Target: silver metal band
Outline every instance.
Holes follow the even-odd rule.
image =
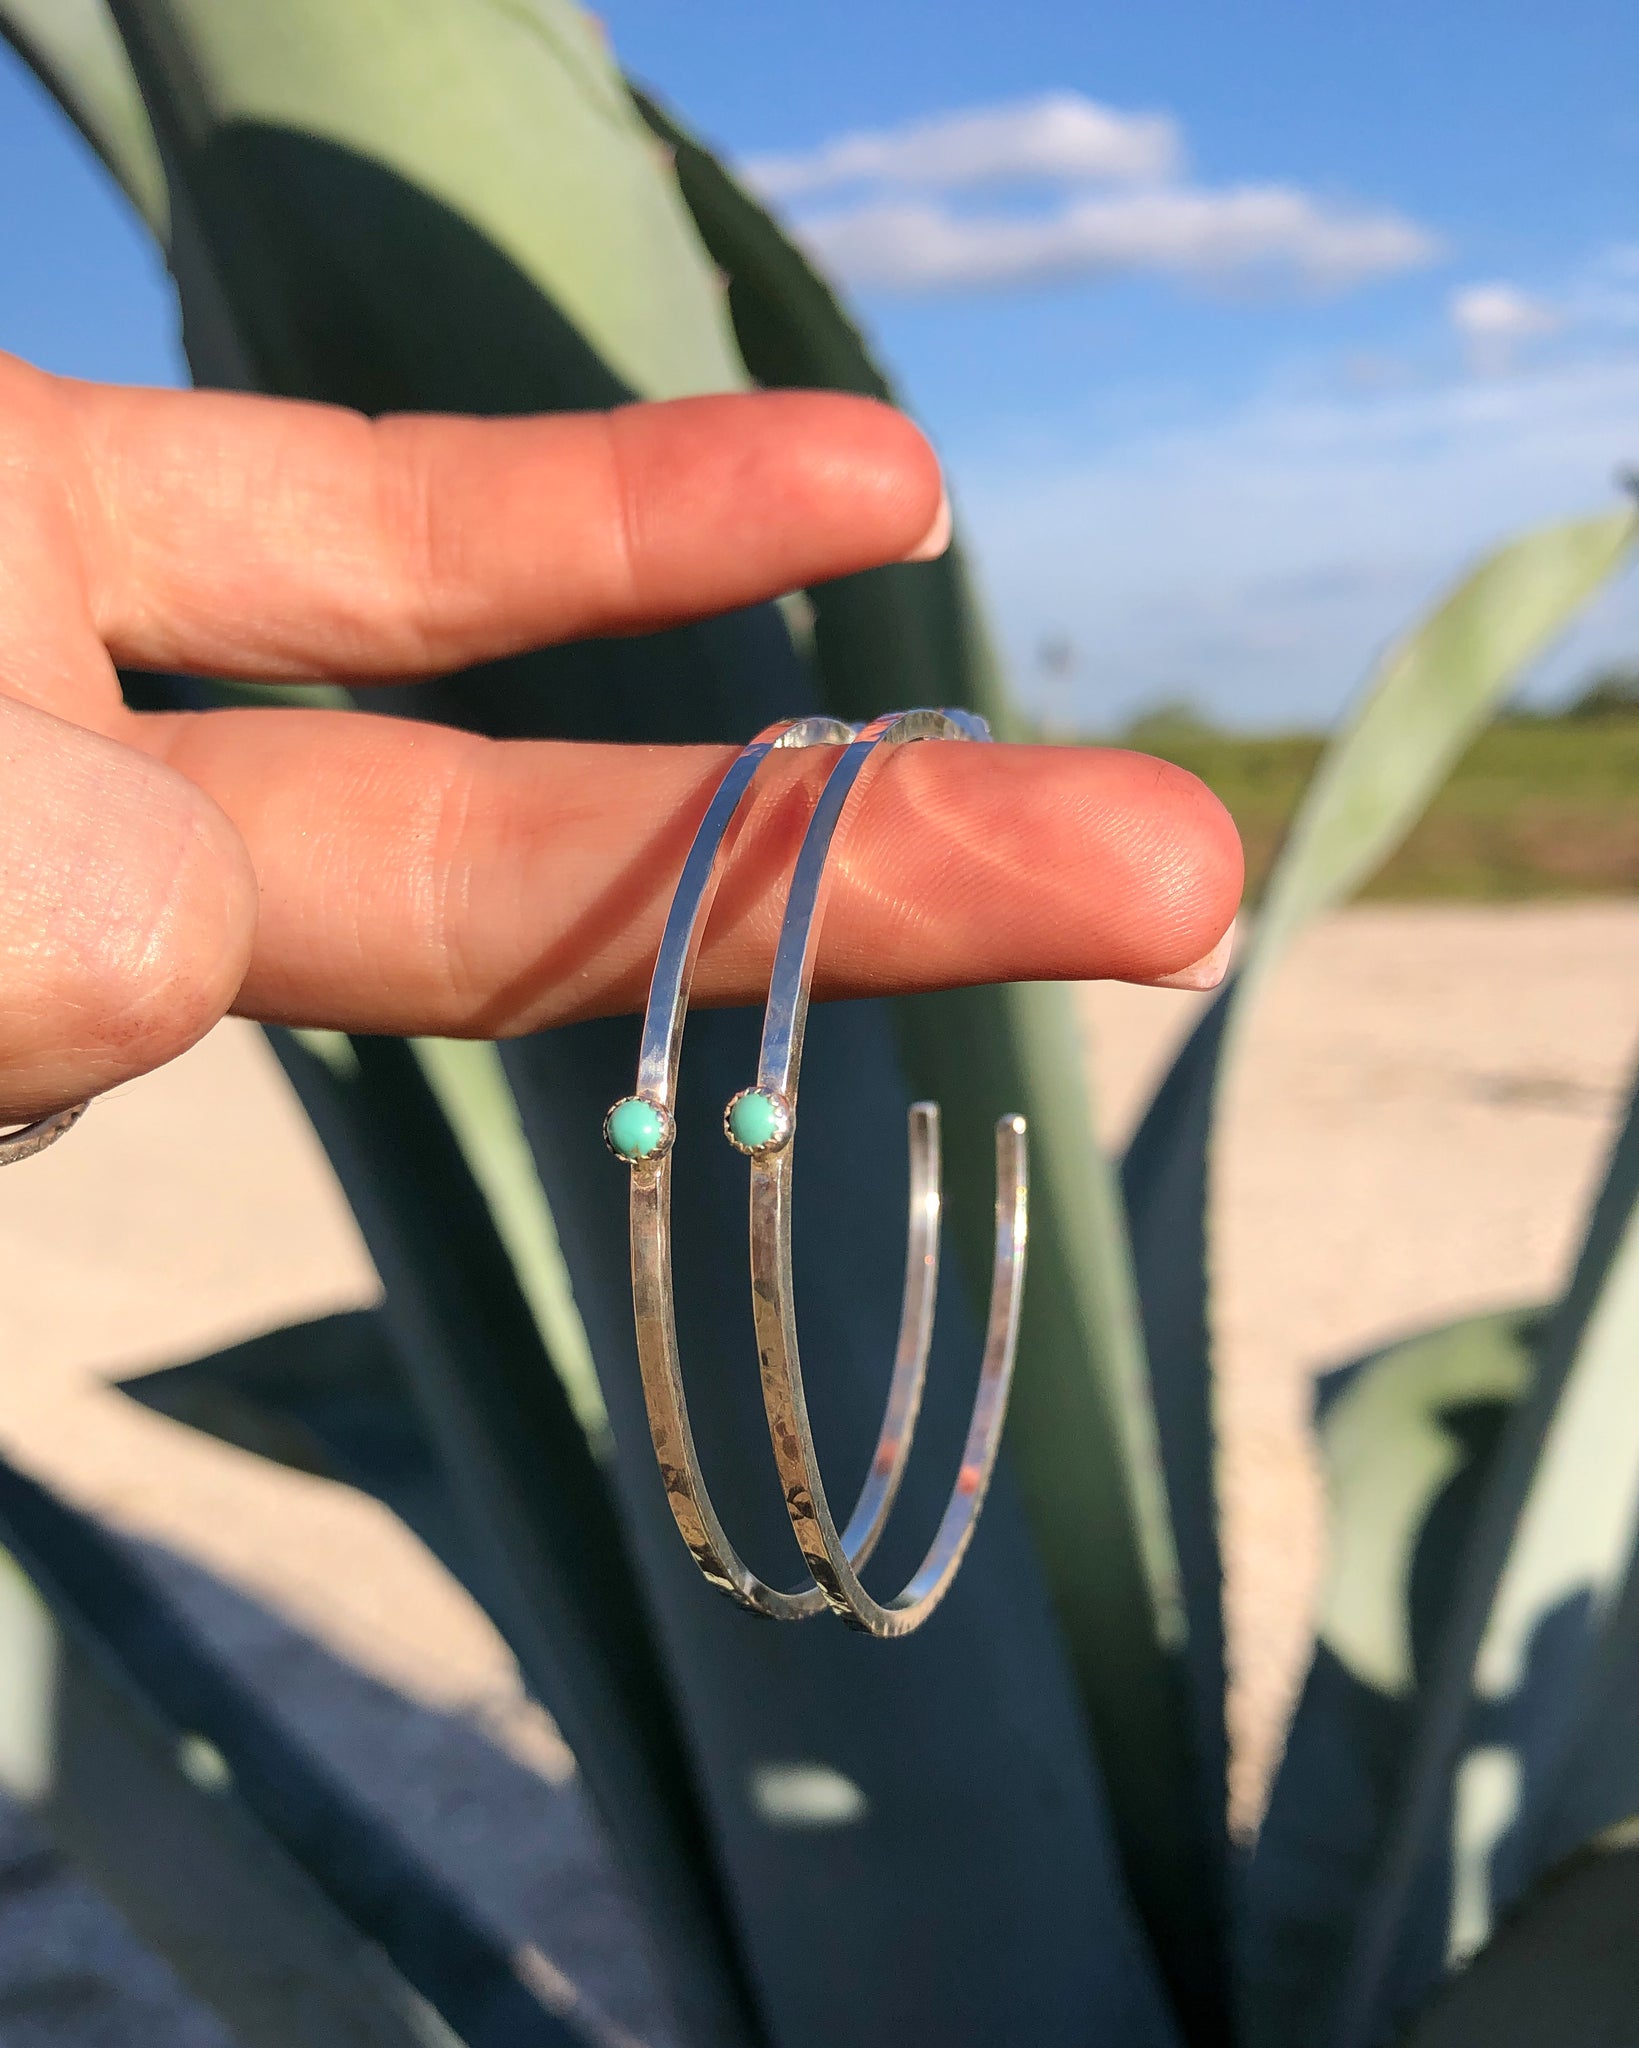
[[[823,1611],[827,1598],[817,1585],[789,1594],[765,1584],[735,1552],[712,1506],[692,1436],[680,1365],[671,1272],[670,1218],[673,1109],[689,990],[707,917],[721,876],[719,853],[763,759],[771,751],[827,744],[848,748],[857,729],[827,718],[812,718],[772,725],[742,750],[718,787],[687,855],[665,926],[647,1002],[635,1094],[611,1110],[605,1133],[631,1169],[630,1220],[633,1297],[640,1368],[653,1445],[675,1521],[705,1577],[750,1611],[778,1619],[801,1619]],[[862,1498],[840,1542],[855,1562],[864,1563],[880,1534],[902,1479],[931,1344],[934,1267],[925,1261],[907,1281],[904,1315],[884,1420]],[[643,1132],[650,1150],[634,1158],[616,1144],[621,1113],[647,1105],[660,1121]],[[931,1201],[936,1259],[937,1167],[932,1186],[923,1190],[924,1211]]]
[[[750,1201],[752,1301],[762,1364],[762,1386],[774,1453],[794,1532],[816,1582],[828,1603],[852,1625],[879,1638],[906,1634],[924,1622],[953,1581],[976,1524],[999,1448],[1015,1359],[1026,1251],[1028,1172],[1025,1122],[1019,1116],[1003,1116],[996,1128],[997,1178],[995,1252],[985,1349],[961,1466],[934,1541],[908,1586],[884,1604],[868,1593],[857,1576],[898,1489],[916,1402],[897,1415],[892,1393],[879,1461],[886,1456],[891,1485],[873,1491],[874,1474],[845,1531],[839,1534],[822,1483],[804,1394],[793,1303],[791,1236],[792,1149],[801,1058],[819,930],[832,871],[827,854],[865,767],[882,749],[922,739],[990,739],[983,721],[961,712],[919,710],[885,716],[862,728],[832,770],[812,816],[793,873],[771,982],[755,1092],[768,1105],[762,1119],[778,1128],[752,1152]],[[909,1113],[912,1188],[905,1310],[895,1375],[896,1392],[910,1329],[925,1365],[937,1277],[940,1200],[937,1105],[920,1102]]]
[[[75,1125],[89,1106],[89,1102],[83,1102],[0,1135],[0,1166],[19,1162],[46,1149]]]

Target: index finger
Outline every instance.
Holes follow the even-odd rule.
[[[902,415],[867,399],[816,393],[730,395],[626,407],[608,413],[493,420],[408,415],[372,421],[338,408],[240,396],[63,384],[56,388],[81,472],[73,506],[94,622],[118,663],[264,678],[321,675],[360,680],[436,672],[557,640],[661,627],[910,555],[923,541],[942,545],[939,467],[925,440]]]

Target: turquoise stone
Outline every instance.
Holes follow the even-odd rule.
[[[622,1159],[633,1161],[650,1157],[662,1144],[665,1128],[661,1112],[652,1104],[637,1097],[629,1097],[616,1104],[609,1113],[604,1127],[610,1148]]]
[[[784,1125],[778,1106],[766,1092],[752,1088],[738,1096],[730,1107],[728,1118],[730,1135],[739,1146],[751,1153],[768,1145],[783,1135]]]

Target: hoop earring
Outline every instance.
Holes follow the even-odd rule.
[[[761,763],[769,752],[821,745],[850,746],[857,728],[826,717],[773,724],[744,748],[726,772],[694,837],[668,914],[647,1002],[635,1091],[612,1107],[603,1126],[608,1148],[629,1166],[632,1283],[638,1354],[651,1438],[674,1519],[704,1577],[744,1608],[776,1620],[800,1620],[825,1611],[826,1597],[816,1584],[789,1594],[766,1584],[738,1556],[713,1508],[692,1435],[679,1358],[671,1264],[671,1152],[676,1133],[673,1109],[688,998],[704,927],[721,875],[718,855]],[[932,1339],[932,1287],[924,1299],[907,1288],[905,1314],[883,1422],[861,1503],[849,1523],[845,1546],[859,1564],[868,1558],[886,1521],[905,1470]]]
[[[790,1519],[807,1564],[826,1601],[852,1626],[879,1638],[907,1635],[926,1620],[952,1583],[973,1533],[999,1450],[1016,1353],[1027,1237],[1028,1162],[1025,1120],[1005,1115],[996,1126],[997,1185],[995,1251],[987,1332],[978,1388],[959,1471],[932,1545],[906,1587],[886,1603],[874,1599],[857,1573],[871,1546],[859,1540],[858,1525],[868,1515],[873,1543],[892,1503],[909,1443],[896,1444],[892,1486],[873,1492],[871,1480],[845,1531],[839,1534],[822,1485],[803,1386],[794,1314],[791,1239],[791,1173],[798,1081],[820,922],[832,872],[826,856],[866,765],[884,748],[926,739],[990,740],[984,721],[964,712],[917,710],[882,717],[861,729],[831,771],[810,821],[793,873],[770,986],[756,1085],[735,1095],[724,1116],[727,1136],[751,1161],[750,1211],[752,1296],[770,1435]],[[938,1106],[919,1102],[908,1113],[912,1187],[906,1293],[906,1324],[917,1299],[924,1359],[931,1329],[939,1234]]]
[[[71,1107],[10,1130],[0,1136],[0,1166],[16,1163],[38,1154],[53,1144],[75,1125],[91,1104],[87,1100]]]

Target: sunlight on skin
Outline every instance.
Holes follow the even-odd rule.
[[[265,1020],[403,1033],[501,1035],[640,1005],[666,902],[693,829],[731,750],[496,742],[405,721],[288,708],[142,717],[122,705],[114,663],[271,679],[403,680],[566,638],[643,630],[749,603],[878,563],[927,555],[947,518],[937,461],[912,425],[880,404],[827,394],[755,394],[515,422],[402,417],[375,424],[333,408],[215,394],[138,391],[60,382],[0,357],[0,753],[7,774],[0,849],[10,987],[0,1031],[0,1114],[34,1115],[147,1070],[180,1052],[229,1009]],[[1228,816],[1198,781],[1147,757],[1094,749],[924,747],[886,762],[844,844],[819,987],[829,997],[1034,977],[1159,979],[1210,953],[1232,917],[1241,882],[1240,848]],[[759,1001],[772,952],[779,888],[829,760],[775,757],[736,843],[698,976],[702,1002]]]

